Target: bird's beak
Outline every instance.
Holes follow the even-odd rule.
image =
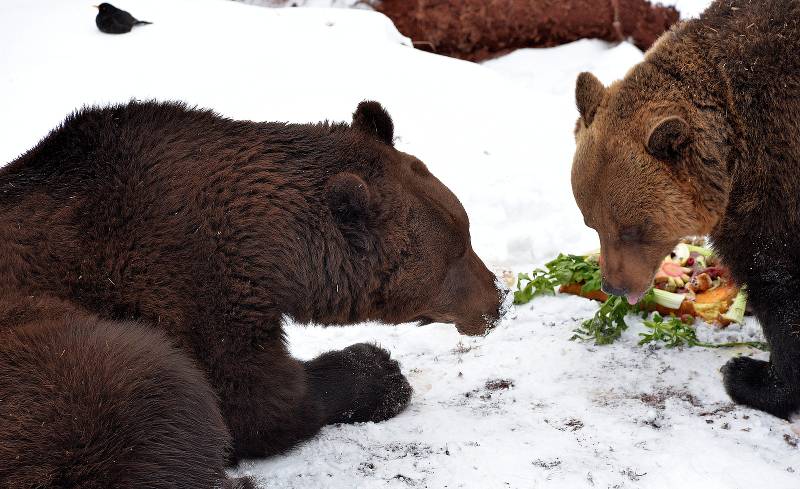
[[[93,7],[99,9],[99,5],[93,5]]]

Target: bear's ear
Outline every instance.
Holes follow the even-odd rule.
[[[590,125],[602,100],[605,93],[605,88],[601,82],[592,74],[588,72],[583,72],[579,74],[576,83],[576,103],[581,117],[586,125]]]
[[[363,101],[358,105],[356,110],[353,115],[352,126],[353,127],[372,136],[378,140],[393,147],[394,132],[394,128],[392,120],[390,116],[380,103],[373,101]]]
[[[687,122],[682,118],[678,116],[669,116],[656,121],[649,133],[647,137],[646,147],[648,152],[653,156],[663,161],[672,162],[678,160],[691,140],[691,131]]]
[[[347,224],[359,221],[368,213],[370,201],[370,193],[367,183],[360,177],[352,173],[342,172],[331,177],[326,184],[325,193],[327,203],[333,215],[340,224]]]

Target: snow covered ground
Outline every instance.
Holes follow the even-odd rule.
[[[400,149],[417,155],[461,198],[471,218],[475,249],[494,270],[526,271],[563,251],[579,252],[597,247],[596,238],[583,224],[568,187],[575,117],[573,94],[576,73],[590,69],[606,83],[621,76],[643,56],[633,45],[583,41],[547,50],[521,50],[479,66],[414,50],[383,15],[361,9],[271,9],[220,0],[117,0],[118,6],[154,23],[117,38],[97,32],[90,2],[73,0],[3,0],[0,11],[0,162],[7,162],[36,143],[70,111],[84,104],[126,101],[131,98],[181,99],[241,119],[298,121],[347,120],[360,99],[382,101],[394,117]],[[317,438],[283,456],[242,464],[235,472],[252,475],[269,488],[373,488],[386,487],[467,488],[698,487],[709,488],[800,488],[800,453],[796,426],[755,411],[732,405],[722,389],[719,367],[734,354],[766,355],[749,350],[662,349],[637,347],[638,320],[616,345],[602,347],[568,341],[572,330],[597,307],[576,297],[543,298],[519,309],[487,338],[460,337],[450,324],[390,326],[370,324],[331,328],[289,324],[292,350],[303,359],[359,341],[377,341],[399,358],[416,392],[409,410],[385,423],[326,427]],[[759,337],[758,326],[753,322],[724,334],[705,328],[700,332],[719,341]],[[678,0],[678,6],[694,14],[702,10],[703,1]]]

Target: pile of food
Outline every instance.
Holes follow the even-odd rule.
[[[670,255],[664,258],[656,274],[652,287],[636,305],[630,305],[625,298],[605,294],[601,289],[601,275],[598,252],[581,255],[561,255],[545,265],[545,269],[538,269],[529,274],[518,274],[514,300],[515,304],[523,304],[540,295],[552,295],[557,292],[576,295],[603,302],[595,316],[582,322],[572,339],[592,339],[598,344],[608,344],[614,342],[628,326],[624,318],[631,313],[641,313],[648,331],[640,334],[642,344],[659,341],[671,347],[680,345],[714,347],[745,345],[765,349],[766,344],[759,342],[725,343],[705,343],[698,340],[692,325],[696,317],[721,327],[743,322],[747,300],[746,288],[735,283],[729,271],[711,249],[705,246],[702,240],[688,240],[679,244]]]
[[[710,323],[726,326],[731,323],[740,323],[743,319],[746,306],[746,291],[732,280],[729,270],[724,266],[710,248],[690,242],[681,242],[669,256],[665,257],[655,276],[653,287],[653,301],[644,305],[644,309],[657,311],[663,315],[689,316],[698,317]],[[560,285],[559,292],[573,294],[601,301],[606,301],[609,297],[598,288],[592,290],[584,290],[585,282],[575,282]],[[594,253],[583,257],[588,261],[597,262],[600,253]]]

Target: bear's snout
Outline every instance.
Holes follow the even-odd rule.
[[[505,300],[509,292],[507,288],[500,285],[500,282],[473,251],[468,260],[467,271],[467,293],[455,296],[457,313],[454,322],[459,332],[468,335],[483,335],[495,327],[502,317],[503,313]]]
[[[617,286],[616,284],[612,284],[604,278],[601,284],[601,288],[603,292],[609,295],[620,296],[620,297],[624,296],[628,293],[628,289],[623,287]]]

